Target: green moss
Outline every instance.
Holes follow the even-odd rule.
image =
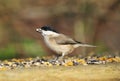
[[[29,57],[33,57],[40,56],[40,57],[45,55],[45,52],[42,48],[40,44],[36,43],[36,41],[29,39],[25,39],[18,43],[18,45],[19,43],[21,47],[19,47],[19,44],[16,48],[16,43],[11,43],[1,48],[0,49],[0,60],[9,59],[18,57],[16,58],[20,58],[18,56],[18,54],[23,53],[24,53],[25,56]],[[21,50],[18,50],[19,49]]]
[[[16,51],[13,45],[11,44],[9,45],[8,45],[5,47],[0,49],[0,58],[1,60],[6,59],[8,59],[16,57]]]
[[[37,43],[33,40],[25,39],[22,43],[24,51],[27,55],[28,56],[36,57],[37,56],[44,56],[45,55],[45,51],[42,49],[41,45]]]

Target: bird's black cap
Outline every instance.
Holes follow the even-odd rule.
[[[44,26],[40,28],[43,30],[48,31],[52,31],[58,33],[56,30],[54,30],[52,26]]]

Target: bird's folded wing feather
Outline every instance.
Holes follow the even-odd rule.
[[[76,41],[67,36],[66,36],[62,34],[57,37],[55,37],[55,40],[57,44],[63,44],[61,45],[72,44],[82,43],[77,41]]]

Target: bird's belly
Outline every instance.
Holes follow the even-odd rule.
[[[62,45],[58,44],[54,41],[50,41],[52,42],[45,40],[47,41],[45,41],[48,47],[52,50],[59,54],[66,53],[64,54],[68,54],[72,52],[73,50],[73,46],[69,45]]]

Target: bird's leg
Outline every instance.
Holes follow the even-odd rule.
[[[63,54],[57,58],[59,59],[56,59],[61,62],[62,62],[65,55],[65,53],[61,53]]]
[[[55,55],[57,56],[50,60],[51,63],[55,63],[58,62],[59,58],[61,55],[57,54]]]
[[[53,64],[57,63],[61,64],[64,63],[64,60],[63,60],[65,53],[62,53],[62,54],[63,55],[57,54],[56,58],[55,58],[51,61],[49,62],[55,63]]]
[[[54,57],[54,61],[57,61],[61,55],[57,54],[55,58]]]

